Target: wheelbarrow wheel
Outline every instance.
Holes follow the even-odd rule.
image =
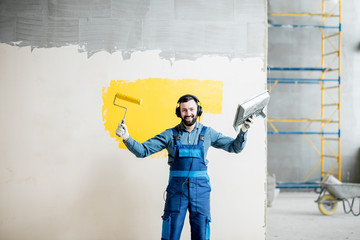
[[[334,214],[337,208],[337,201],[335,197],[329,194],[325,194],[327,195],[322,196],[318,202],[318,207],[320,211],[323,215],[330,215]]]

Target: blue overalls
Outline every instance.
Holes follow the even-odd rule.
[[[198,145],[181,145],[180,138],[177,128],[173,128],[173,133],[175,142],[174,151],[174,160],[170,166],[169,183],[166,190],[167,194],[163,218],[162,235],[161,239],[168,240],[179,240],[183,226],[186,213],[188,209],[191,229],[191,240],[206,240],[210,239],[210,193],[211,189],[207,172],[207,167],[205,164],[205,156],[203,144],[206,127],[204,126],[201,131],[199,137]]]

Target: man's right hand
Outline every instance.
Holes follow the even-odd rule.
[[[126,125],[123,123],[119,123],[117,128],[116,131],[116,135],[121,138],[125,141],[127,141],[128,140],[130,136],[127,129]]]

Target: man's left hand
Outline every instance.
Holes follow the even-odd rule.
[[[253,125],[254,121],[253,117],[255,116],[253,114],[252,116],[245,120],[244,123],[243,123],[241,128],[243,132],[245,132]]]

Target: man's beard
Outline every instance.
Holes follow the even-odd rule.
[[[195,124],[197,120],[197,117],[199,116],[194,116],[191,121],[186,121],[185,118],[182,118],[182,121],[185,126],[191,126]]]

